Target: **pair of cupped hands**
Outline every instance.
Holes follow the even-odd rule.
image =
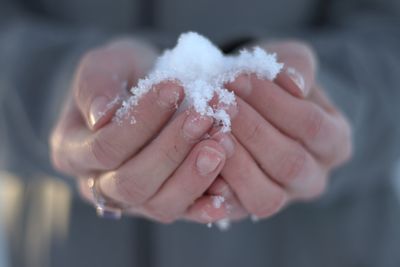
[[[308,45],[298,41],[258,42],[259,46],[277,54],[278,60],[286,65],[274,81],[261,80],[255,75],[243,74],[225,87],[237,94],[237,105],[229,107],[228,112],[232,118],[232,132],[222,133],[212,119],[201,115],[190,109],[173,117],[177,108],[184,97],[184,89],[176,82],[168,81],[158,84],[133,107],[129,109],[129,114],[120,120],[113,119],[123,100],[129,97],[129,88],[146,75],[159,54],[153,47],[135,39],[125,39],[111,42],[84,55],[77,69],[70,93],[50,140],[53,165],[59,170],[76,177],[82,196],[90,201],[94,201],[87,183],[88,178],[95,178],[102,194],[112,200],[125,206],[124,214],[146,217],[166,224],[181,219],[203,223],[209,223],[224,219],[236,220],[252,215],[261,218],[270,217],[292,202],[314,199],[325,191],[330,171],[348,160],[351,154],[351,128],[347,120],[330,101],[315,81],[317,62],[314,52]]]

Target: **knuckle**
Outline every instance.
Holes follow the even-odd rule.
[[[50,155],[51,161],[54,167],[58,170],[62,171],[62,166],[60,163],[61,159],[60,158],[60,152],[59,154],[60,147],[59,149],[60,143],[59,136],[57,135],[53,132],[50,138],[49,143],[50,151]]]
[[[301,145],[296,144],[294,149],[287,152],[282,158],[279,169],[277,175],[277,179],[285,184],[289,184],[300,177],[304,170],[307,162],[307,152],[303,149]]]
[[[116,189],[119,194],[123,200],[133,206],[137,206],[143,204],[148,198],[147,189],[145,185],[141,183],[138,183],[138,179],[136,179],[134,175],[129,177],[118,174],[114,175]]]
[[[286,198],[285,192],[281,191],[277,191],[274,195],[270,196],[262,202],[258,202],[252,207],[251,212],[253,214],[260,218],[264,218],[269,217],[277,213],[282,207],[285,202]]]
[[[153,133],[157,133],[159,125],[157,122],[156,123],[154,117],[153,120],[146,119],[146,118],[141,112],[137,112],[134,116],[135,116],[135,120],[137,125],[140,125],[140,127],[138,127],[138,130],[142,136],[151,136],[155,134]],[[150,105],[146,105],[150,107],[152,106]]]
[[[312,190],[304,197],[309,200],[316,199],[322,196],[326,192],[327,188],[328,181],[326,176],[325,174],[322,178],[321,176],[319,180],[318,178],[318,182],[314,183]]]
[[[146,206],[146,210],[158,221],[165,224],[170,224],[174,222],[178,219],[178,215],[174,214],[171,212],[166,211],[156,204],[148,203]]]
[[[188,196],[194,199],[201,196],[203,190],[202,190],[206,185],[205,183],[209,184],[208,183],[209,179],[204,179],[204,177],[199,177],[196,175],[194,175],[190,177],[183,177],[181,178],[185,178],[189,181],[183,183],[179,186],[181,192],[183,196]]]
[[[352,129],[350,124],[347,119],[344,119],[343,122],[343,130],[342,147],[343,147],[342,152],[343,150],[342,154],[341,163],[343,163],[351,159],[351,158],[353,154],[352,133]]]
[[[246,142],[255,142],[261,138],[262,136],[263,125],[262,122],[256,122],[252,124],[251,124],[250,128],[251,127],[248,131],[246,131],[247,133],[244,139],[245,139]]]
[[[51,150],[50,155],[50,159],[53,167],[58,171],[62,172],[66,172],[67,170],[66,166],[62,163],[62,159],[60,157],[60,153],[54,150]]]
[[[177,219],[176,217],[168,215],[164,215],[160,217],[157,217],[160,222],[164,224],[170,224],[174,223]]]
[[[98,137],[94,137],[90,145],[90,151],[93,158],[97,166],[102,169],[107,170],[115,169],[118,165],[119,160],[118,162],[119,154],[121,153],[116,152],[116,150],[112,143],[104,138]]]
[[[339,138],[337,138],[337,142],[335,142],[334,147],[332,150],[335,151],[334,155],[330,158],[332,158],[330,162],[328,162],[328,165],[334,167],[339,166],[350,160],[353,154],[352,131],[351,127],[348,121],[344,118],[342,118],[342,119],[337,127],[339,129],[335,132],[338,132]]]
[[[311,109],[306,116],[304,123],[305,134],[305,138],[310,141],[313,141],[319,138],[321,134],[324,121],[324,116],[322,111],[318,109]]]
[[[56,132],[53,132],[50,138],[49,144],[50,146],[50,158],[52,166],[58,171],[59,171],[66,174],[74,174],[74,171],[68,159],[68,158],[65,157],[65,153],[62,153],[62,139],[60,135]]]
[[[162,148],[160,149],[160,153],[162,153],[164,160],[164,162],[170,166],[176,166],[180,165],[182,161],[180,153],[178,148],[176,144],[171,148]]]

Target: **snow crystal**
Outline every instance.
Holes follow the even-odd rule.
[[[259,217],[255,215],[251,215],[251,217],[250,217],[252,222],[254,222],[254,223],[259,221]]]
[[[184,108],[193,107],[199,114],[214,118],[216,122],[220,123],[222,127],[221,131],[226,132],[230,131],[230,118],[228,114],[225,110],[229,105],[236,105],[235,96],[224,87],[224,84],[234,81],[237,76],[242,73],[254,73],[259,77],[263,79],[273,80],[282,69],[283,64],[277,62],[276,54],[269,54],[257,46],[252,50],[242,50],[237,56],[226,56],[213,44],[206,38],[194,32],[189,32],[181,35],[175,48],[165,51],[158,59],[153,69],[146,78],[139,80],[137,85],[131,89],[132,96],[123,103],[121,108],[117,111],[116,116],[120,120],[126,115],[131,107],[137,105],[141,97],[152,89],[153,86],[163,81],[176,81],[183,86],[185,93],[185,98],[182,104]],[[216,105],[210,106],[210,100],[217,96],[218,102]],[[183,111],[180,108],[177,112]]]
[[[222,231],[226,231],[230,228],[231,224],[231,222],[228,218],[224,218],[224,219],[219,220],[216,222],[216,226]]]
[[[223,203],[225,202],[225,198],[222,196],[212,196],[212,201],[213,207],[217,209],[221,208]]]

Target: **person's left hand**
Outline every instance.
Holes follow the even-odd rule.
[[[285,63],[285,69],[274,82],[259,79],[254,75],[242,75],[226,87],[236,93],[239,112],[232,121],[232,132],[229,139],[226,135],[221,135],[224,143],[230,143],[236,152],[226,162],[220,177],[209,191],[210,194],[221,195],[227,200],[223,203],[226,218],[235,219],[244,217],[250,214],[260,218],[270,217],[290,202],[313,199],[319,196],[325,191],[330,171],[348,160],[352,154],[351,128],[347,120],[329,100],[322,90],[315,82],[316,60],[312,49],[304,44],[296,42],[284,42],[264,45],[268,51],[277,52],[279,61]],[[197,202],[187,213],[186,217],[199,222],[213,221],[210,203]],[[218,134],[212,138],[218,140]],[[208,208],[208,213],[203,212]]]

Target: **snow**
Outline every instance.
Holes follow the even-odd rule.
[[[232,56],[225,56],[211,41],[197,33],[189,32],[181,35],[175,48],[165,51],[158,59],[153,69],[146,78],[139,80],[137,85],[131,89],[132,95],[127,100],[123,101],[122,106],[116,113],[116,119],[120,120],[125,117],[130,109],[138,104],[141,98],[157,84],[164,81],[175,81],[184,87],[185,97],[181,106],[177,112],[181,112],[187,108],[192,107],[199,113],[204,116],[209,116],[215,119],[216,122],[222,126],[221,132],[230,132],[231,123],[229,115],[225,110],[231,105],[236,105],[235,95],[224,87],[224,84],[234,81],[237,76],[242,73],[255,73],[259,78],[273,80],[282,69],[283,64],[277,62],[276,54],[269,54],[263,49],[256,47],[251,50],[242,50],[238,55]],[[216,105],[211,105],[210,101],[216,97],[217,101]]]
[[[213,207],[217,209],[221,208],[223,203],[225,202],[225,198],[222,196],[212,196],[212,201]]]
[[[227,218],[223,219],[222,219],[216,222],[216,226],[222,231],[227,231],[229,229],[231,225],[231,221]]]
[[[257,222],[259,221],[259,217],[255,215],[251,215],[251,217],[250,217],[252,222],[256,223]]]

